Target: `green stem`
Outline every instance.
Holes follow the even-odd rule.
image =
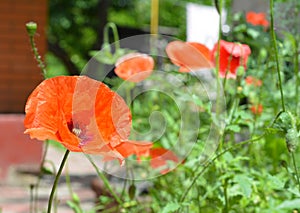
[[[67,160],[67,158],[70,152],[71,151],[67,150],[66,151],[64,155],[63,159],[60,166],[54,181],[50,195],[48,203],[48,206],[47,213],[51,213],[51,209],[53,200],[55,193],[58,183],[60,177],[64,166]]]
[[[38,179],[35,187],[34,204],[34,209],[35,211],[33,212],[37,212],[38,207],[37,205],[38,201],[37,203],[38,195],[38,191],[40,183],[41,180],[44,172],[43,173],[44,164],[45,166],[46,157],[48,150],[49,144],[49,140],[46,140],[45,143],[42,160],[40,165],[40,169]]]
[[[291,154],[292,155],[292,159],[295,172],[296,176],[297,183],[298,185],[298,189],[300,193],[300,180],[298,171],[295,158],[293,151]]]
[[[69,193],[72,197],[73,196],[73,192],[71,184],[71,178],[70,177],[68,164],[67,163],[65,176],[66,182],[67,187],[69,191]]]
[[[219,31],[217,48],[216,63],[216,71],[217,87],[216,106],[216,116],[217,120],[221,119],[220,114],[221,116],[221,88],[222,90],[221,86],[219,73],[220,69],[220,43],[222,32],[222,15],[223,1],[221,0],[215,0],[216,7],[219,13]],[[220,149],[222,149],[223,145],[223,139],[220,143]],[[220,133],[221,135],[225,133]],[[222,138],[222,137],[223,136],[219,137]]]
[[[298,98],[299,94],[299,85],[300,81],[299,76],[299,58],[298,53],[299,45],[296,38],[295,40],[294,38],[294,45],[295,51],[294,55],[295,59],[293,60],[295,60],[294,73],[296,78],[295,91],[296,97],[295,95],[296,101],[296,111],[295,109],[296,117],[297,117],[299,113],[298,105],[299,97]]]
[[[225,182],[223,186],[223,191],[224,195],[225,205],[224,212],[227,213],[228,211],[228,196],[227,189],[228,181],[229,180],[225,179]]]
[[[182,203],[185,199],[188,193],[191,189],[194,184],[195,184],[197,179],[201,176],[212,163],[227,152],[232,150],[243,145],[248,144],[246,143],[251,143],[259,140],[265,136],[265,133],[260,136],[256,138],[247,140],[231,146],[219,153],[217,155],[204,165],[203,169],[198,172],[194,177],[190,185],[187,187],[180,200],[180,203]]]
[[[109,191],[116,201],[120,204],[122,204],[122,200],[119,197],[114,191],[111,186],[108,180],[105,175],[101,172],[100,171],[97,166],[89,155],[86,154],[86,156],[91,163],[95,169],[98,175],[101,179],[103,182],[105,186]]]
[[[41,58],[40,53],[39,55],[38,50],[37,48],[34,40],[34,36],[32,35],[30,35],[29,38],[30,38],[30,42],[31,48],[33,52],[34,55],[39,67],[40,67],[43,73],[43,75],[46,79],[46,73],[47,73],[45,64],[44,63]]]
[[[34,202],[33,204],[34,200],[34,184],[30,184],[30,213],[33,213],[33,208],[34,210],[33,206]]]
[[[285,107],[283,91],[282,86],[282,82],[280,72],[279,62],[278,53],[276,37],[274,29],[274,21],[273,0],[270,0],[270,15],[271,23],[270,30],[272,38],[272,42],[275,53],[276,66],[278,77],[280,92],[281,96],[281,100],[282,110],[285,111],[286,111]]]
[[[126,176],[124,180],[122,189],[121,194],[121,198],[122,200],[125,194],[126,188],[128,182],[129,176],[129,171],[128,164],[126,162],[126,158],[125,160],[125,164],[126,170],[125,168]]]
[[[119,50],[120,49],[120,45],[118,31],[116,25],[113,23],[110,22],[106,24],[104,30],[104,43],[110,44],[109,43],[109,29],[111,29],[113,33],[114,40],[115,46],[115,51]]]

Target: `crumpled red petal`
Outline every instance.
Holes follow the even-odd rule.
[[[248,58],[251,53],[251,50],[249,46],[244,44],[240,44],[224,41],[225,40],[220,40],[220,46],[219,67],[220,65],[219,73],[220,77],[225,78],[223,77],[232,78],[236,78],[236,73],[238,66],[242,66],[246,69],[247,62]],[[218,43],[216,43],[212,51],[212,59],[216,65],[216,56],[218,47]]]
[[[24,122],[26,130],[25,133],[30,134],[31,138],[36,138],[40,140],[51,139],[58,141],[71,151],[80,152],[84,152],[88,154],[100,154],[115,159],[121,160],[133,154],[139,155],[146,152],[153,144],[149,142],[143,145],[137,142],[132,142],[128,140],[130,134],[131,122],[131,114],[129,109],[124,100],[116,93],[112,91],[104,84],[98,81],[89,78],[85,76],[60,76],[54,78],[48,79],[41,83],[33,92],[28,99],[25,109],[26,113]]]
[[[45,80],[39,85],[35,89],[29,97],[25,107],[25,111],[26,115],[24,121],[25,129],[26,127],[25,133],[30,135],[31,138],[36,138],[40,140],[52,139],[61,142],[65,147],[71,151],[81,151],[78,147],[79,141],[75,135],[71,134],[66,123],[72,118],[72,97],[74,92],[74,88],[78,77],[60,77],[58,78],[53,78]]]

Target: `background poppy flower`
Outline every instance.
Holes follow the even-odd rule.
[[[175,163],[179,163],[180,161],[178,157],[170,150],[162,148],[153,148],[150,150],[150,154],[149,154],[151,158],[150,163],[151,167],[155,169],[160,169],[160,173],[163,174],[169,173],[170,169],[168,165],[168,161],[171,161]]]
[[[253,114],[259,115],[263,112],[263,108],[262,104],[259,104],[251,106],[250,110],[251,110]]]
[[[220,40],[220,52],[219,61],[220,69],[219,71],[220,77],[224,78],[225,76],[228,78],[236,78],[236,72],[238,67],[243,65],[246,70],[246,66],[248,58],[248,57],[251,53],[251,50],[249,46],[244,44],[239,44],[222,40]],[[215,60],[218,48],[218,43],[216,43],[212,51],[212,59],[216,64]]]
[[[210,62],[210,50],[204,45],[199,43],[193,42],[192,42],[173,41],[168,44],[166,48],[166,52],[172,63],[180,67],[179,70],[181,72],[189,72],[194,70],[198,70],[206,68],[212,68],[212,66]]]
[[[262,85],[262,81],[258,79],[253,77],[254,76],[247,76],[245,79],[246,84],[249,85],[253,85],[259,87]]]
[[[115,73],[121,78],[132,82],[139,82],[145,79],[150,76],[154,68],[154,61],[152,57],[146,54],[138,53],[129,53],[119,58],[116,63]]]
[[[103,156],[121,160],[126,157],[133,154],[139,155],[147,153],[152,146],[150,142],[141,143],[129,140],[131,124],[131,116],[130,111],[122,98],[117,94],[109,89],[106,85],[102,83],[84,76],[58,76],[60,77],[51,78],[44,81],[32,92],[27,101],[25,109],[26,114],[24,124],[26,129],[25,133],[30,135],[31,138],[36,138],[40,140],[52,139],[57,141],[71,151],[78,152],[84,152],[90,154],[102,154]]]
[[[268,27],[269,25],[269,23],[267,19],[266,18],[265,13],[256,13],[252,11],[251,11],[246,14],[246,21],[251,24],[255,26],[259,25],[261,26]]]

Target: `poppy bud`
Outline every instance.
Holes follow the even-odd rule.
[[[245,70],[244,66],[239,66],[237,69],[237,75],[238,77],[242,77],[244,75],[245,71]]]
[[[299,139],[299,133],[298,135],[297,129],[293,128],[291,129],[289,129],[286,134],[285,139],[286,137],[286,141],[287,147],[289,152],[294,152],[296,149],[298,145]]]
[[[27,23],[26,24],[26,28],[27,32],[31,37],[35,35],[37,28],[37,24],[34,22],[29,22]]]
[[[263,59],[265,59],[267,57],[267,53],[268,54],[266,49],[265,48],[261,48],[261,49],[259,53],[259,57]]]
[[[286,161],[284,160],[283,159],[280,163],[282,167],[283,166],[285,168],[289,167],[288,166]]]
[[[279,117],[279,118],[276,122],[276,124],[280,129],[286,133],[290,129],[294,127],[293,123],[295,123],[295,122],[291,113],[289,112],[282,112]]]
[[[131,200],[134,199],[136,192],[136,188],[134,184],[131,184],[128,190],[128,193]]]
[[[238,97],[243,97],[243,88],[240,86],[238,86],[237,89],[237,94],[240,96]]]

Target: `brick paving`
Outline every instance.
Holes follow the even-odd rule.
[[[37,174],[28,173],[24,173],[25,168],[21,174],[19,168],[11,168],[6,179],[0,181],[0,212],[5,213],[30,213],[30,184],[35,184],[37,180]],[[95,195],[90,186],[91,182],[94,178],[97,178],[95,170],[82,153],[70,153],[67,166],[69,174],[71,178],[72,190],[79,196],[81,203],[81,207],[86,211],[90,210],[94,207]],[[69,190],[65,181],[65,176],[66,168],[61,177],[57,191],[57,195],[59,202],[57,210],[58,213],[68,213],[75,212],[67,205],[67,201],[71,199]],[[54,177],[45,174],[40,183],[38,205],[38,212],[43,212],[46,208]],[[57,169],[58,169],[61,160],[65,152],[50,146],[47,157],[47,161],[52,161]],[[28,170],[32,170],[37,171],[37,165],[35,167]]]

